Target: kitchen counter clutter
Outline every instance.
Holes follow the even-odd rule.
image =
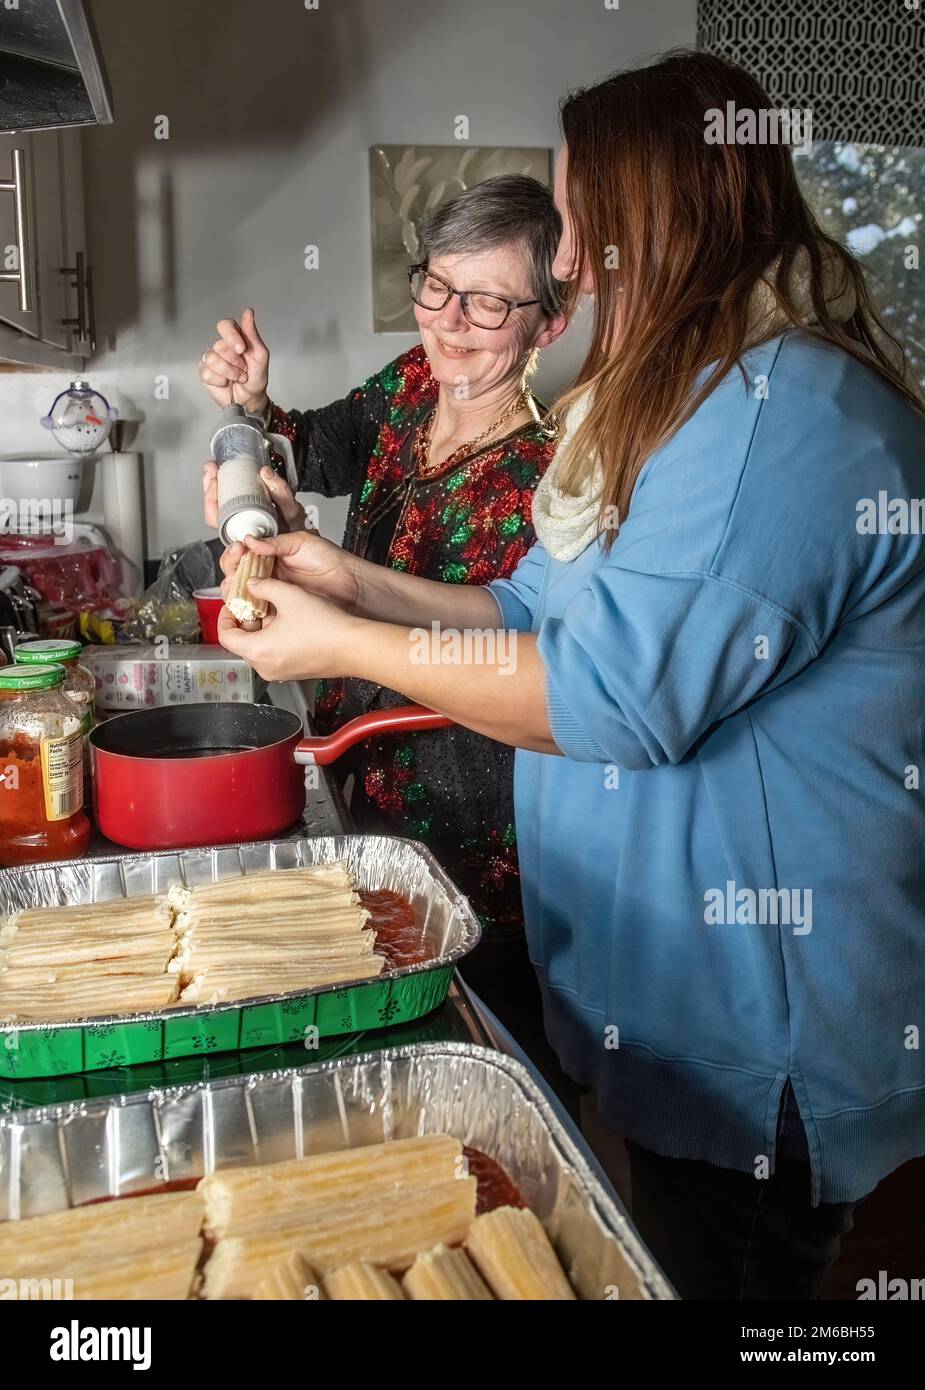
[[[250,1002],[170,1008],[125,1018],[3,1025],[0,1038],[0,1274],[54,1278],[65,1250],[71,1287],[61,1297],[117,1299],[400,1300],[659,1299],[673,1296],[590,1158],[537,1077],[494,1047],[499,1035],[451,980],[455,960],[479,938],[472,911],[421,846],[385,838],[345,835],[346,814],[336,787],[321,773],[307,797],[304,819],[282,840],[166,854],[120,854],[99,836],[79,861],[7,871],[0,878],[3,917],[56,904],[114,902],[125,913],[133,899],[187,912],[198,890],[228,906],[228,888],[251,875],[258,897],[266,875],[299,873],[298,866],[348,866],[362,888],[406,895],[430,959],[383,971],[371,981]],[[405,1150],[397,1184],[381,1177]]]

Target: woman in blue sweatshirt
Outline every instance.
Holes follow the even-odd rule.
[[[770,110],[769,99],[747,74],[715,57],[681,53],[568,98],[556,191],[565,226],[556,272],[595,303],[591,347],[574,390],[564,400],[560,447],[533,504],[538,541],[509,580],[466,590],[364,565],[318,537],[289,535],[260,547],[278,554],[277,578],[254,586],[276,610],[261,633],[242,633],[226,618],[221,639],[269,679],[345,674],[385,684],[517,749],[515,794],[528,938],[544,997],[547,1031],[567,1072],[596,1091],[601,1118],[630,1141],[634,1218],[681,1293],[693,1297],[815,1296],[856,1203],[896,1166],[925,1151],[925,811],[920,776],[925,740],[925,413],[899,346],[881,329],[856,261],[820,230],[800,195],[786,145],[748,142],[748,120],[716,135],[723,119]],[[454,298],[437,314],[442,339],[465,348],[467,324]],[[446,629],[501,629],[494,645],[445,642]]]

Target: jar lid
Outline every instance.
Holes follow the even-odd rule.
[[[63,666],[55,664],[44,664],[31,666],[11,665],[0,668],[0,690],[15,690],[48,689],[58,686],[65,681],[67,674]]]
[[[78,641],[63,639],[37,639],[18,644],[14,651],[15,665],[26,664],[31,665],[68,662],[78,658],[82,650],[82,644]]]

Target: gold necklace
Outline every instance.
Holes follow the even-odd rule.
[[[432,427],[436,416],[436,406],[417,430],[412,448],[417,475],[422,478],[432,477],[448,468],[461,456],[466,457],[475,452],[505,423],[528,405],[529,392],[524,388],[508,408],[476,438],[457,447],[450,455],[436,463],[430,461]]]

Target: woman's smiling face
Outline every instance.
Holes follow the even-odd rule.
[[[508,380],[519,378],[534,347],[546,345],[547,323],[538,304],[512,310],[506,322],[498,329],[483,329],[470,324],[463,314],[458,296],[453,295],[441,309],[431,310],[414,303],[414,312],[433,375],[440,384],[457,393],[461,377],[465,378],[469,397],[479,396]],[[504,246],[477,253],[446,254],[432,257],[427,268],[460,291],[487,291],[511,301],[533,299],[525,256],[515,246]]]

